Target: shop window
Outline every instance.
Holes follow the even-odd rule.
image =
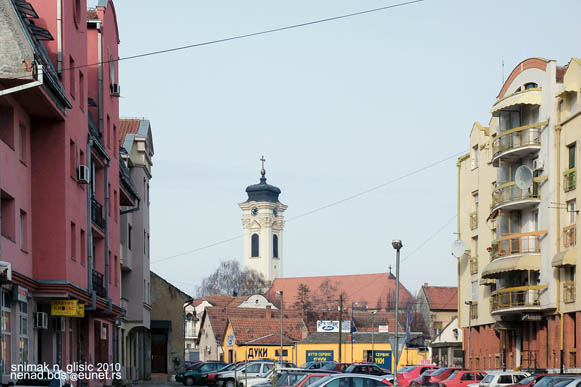
[[[1,348],[2,362],[0,362],[0,368],[3,368],[1,374],[7,374],[10,370],[12,362],[11,353],[11,298],[9,292],[5,290],[2,290],[1,305],[0,309],[1,311],[1,321],[0,325],[1,331]]]
[[[19,322],[20,326],[19,331],[20,331],[19,342],[19,363],[24,364],[28,362],[28,346],[29,348],[28,339],[28,312],[27,303],[19,303]]]

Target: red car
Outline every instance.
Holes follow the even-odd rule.
[[[449,378],[450,375],[454,372],[464,370],[461,368],[456,368],[450,367],[448,368],[441,368],[437,370],[434,371],[428,378],[428,380],[424,381],[423,385],[431,386],[436,385],[441,382]]]
[[[465,387],[470,384],[480,382],[486,376],[486,372],[470,370],[471,371],[463,370],[461,371],[457,371],[452,373],[449,378],[439,383],[439,387]]]
[[[555,374],[536,374],[521,380],[518,384],[511,385],[506,387],[531,387],[533,386],[543,378],[546,376],[555,376]]]
[[[402,368],[398,370],[397,379],[397,386],[403,386],[407,387],[412,379],[414,379],[421,375],[425,370],[439,369],[440,367],[433,365],[424,365],[420,366],[407,366]]]
[[[438,369],[429,369],[424,371],[421,375],[416,378],[410,380],[409,382],[409,386],[412,387],[417,387],[425,385],[425,383],[435,371],[438,371]]]

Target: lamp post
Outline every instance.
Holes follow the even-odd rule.
[[[465,304],[469,306],[468,317],[469,315],[469,330],[468,334],[467,351],[467,355],[465,358],[469,359],[468,360],[468,367],[465,368],[471,369],[470,368],[470,346],[471,330],[471,326],[472,308],[473,302],[471,301],[465,301]]]
[[[277,293],[276,294],[280,295],[280,352],[279,357],[280,367],[282,367],[283,349],[283,292],[284,291],[280,290],[275,292]]]
[[[374,318],[377,312],[376,310],[375,310],[371,312],[372,314],[372,363],[375,363],[374,348]]]
[[[193,305],[194,301],[194,299],[193,298],[189,298],[186,302],[183,307],[183,314],[184,318],[183,329],[183,337],[184,342],[183,357],[184,370],[185,370],[186,352],[186,343],[185,345],[186,337],[186,325],[188,320],[188,316],[186,314],[186,309],[189,305]],[[193,319],[193,314],[192,317]]]
[[[391,349],[395,351],[395,356],[394,379],[394,387],[397,387],[398,383],[397,379],[398,375],[397,369],[398,365],[399,357],[399,345],[398,341],[399,331],[399,279],[400,257],[400,251],[403,246],[402,241],[397,239],[392,241],[392,246],[396,251],[396,281],[395,304],[395,349]]]

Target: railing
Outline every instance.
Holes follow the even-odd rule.
[[[472,302],[469,306],[469,315],[471,320],[479,319],[478,318],[478,303],[476,302]]]
[[[575,189],[576,187],[576,168],[572,168],[564,172],[564,179],[563,183],[564,191],[568,192]]]
[[[528,146],[540,145],[539,129],[548,122],[540,122],[534,124],[517,127],[504,132],[501,132],[499,137],[493,142],[493,155],[496,156],[499,154],[510,150]]]
[[[576,298],[576,292],[575,281],[570,281],[568,282],[564,282],[563,285],[563,300],[566,304],[567,303],[575,302]]]
[[[527,190],[523,190],[518,187],[514,181],[510,181],[512,182],[507,182],[498,186],[493,193],[492,202],[492,206],[493,208],[499,205],[504,204],[509,202],[532,199],[539,199],[540,197],[537,187],[537,183],[533,183],[533,186]]]
[[[517,308],[536,307],[540,306],[540,294],[541,290],[546,289],[547,285],[537,285],[533,286],[523,286],[510,288],[500,289],[492,293],[490,297],[491,311],[501,310],[502,309]]]
[[[472,231],[478,227],[478,211],[473,211],[475,212],[470,213],[470,227]]]
[[[492,259],[515,254],[521,254],[540,253],[540,236],[546,233],[546,229],[541,231],[537,231],[517,234],[509,234],[499,238],[493,242],[492,251],[491,250]]]
[[[576,245],[576,224],[572,224],[574,225],[570,225],[563,228],[563,243],[565,248],[571,247]]]
[[[477,256],[475,257],[471,257],[470,260],[470,273],[473,274],[477,274],[478,272],[478,258]]]
[[[94,270],[93,269],[92,276],[92,280],[93,290],[95,290],[96,294],[102,298],[106,298],[106,293],[104,285],[104,275]]]
[[[91,199],[91,218],[92,222],[96,224],[99,228],[104,229],[105,227],[105,220],[103,217],[103,207],[94,197],[92,198]]]

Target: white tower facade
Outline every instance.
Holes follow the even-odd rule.
[[[260,183],[247,187],[248,200],[238,205],[242,210],[242,223],[244,231],[244,248],[243,252],[245,268],[252,269],[262,274],[266,280],[270,281],[283,276],[283,244],[284,212],[288,208],[277,199],[281,192],[279,188],[266,183],[264,164],[264,158],[263,163],[261,174]]]

